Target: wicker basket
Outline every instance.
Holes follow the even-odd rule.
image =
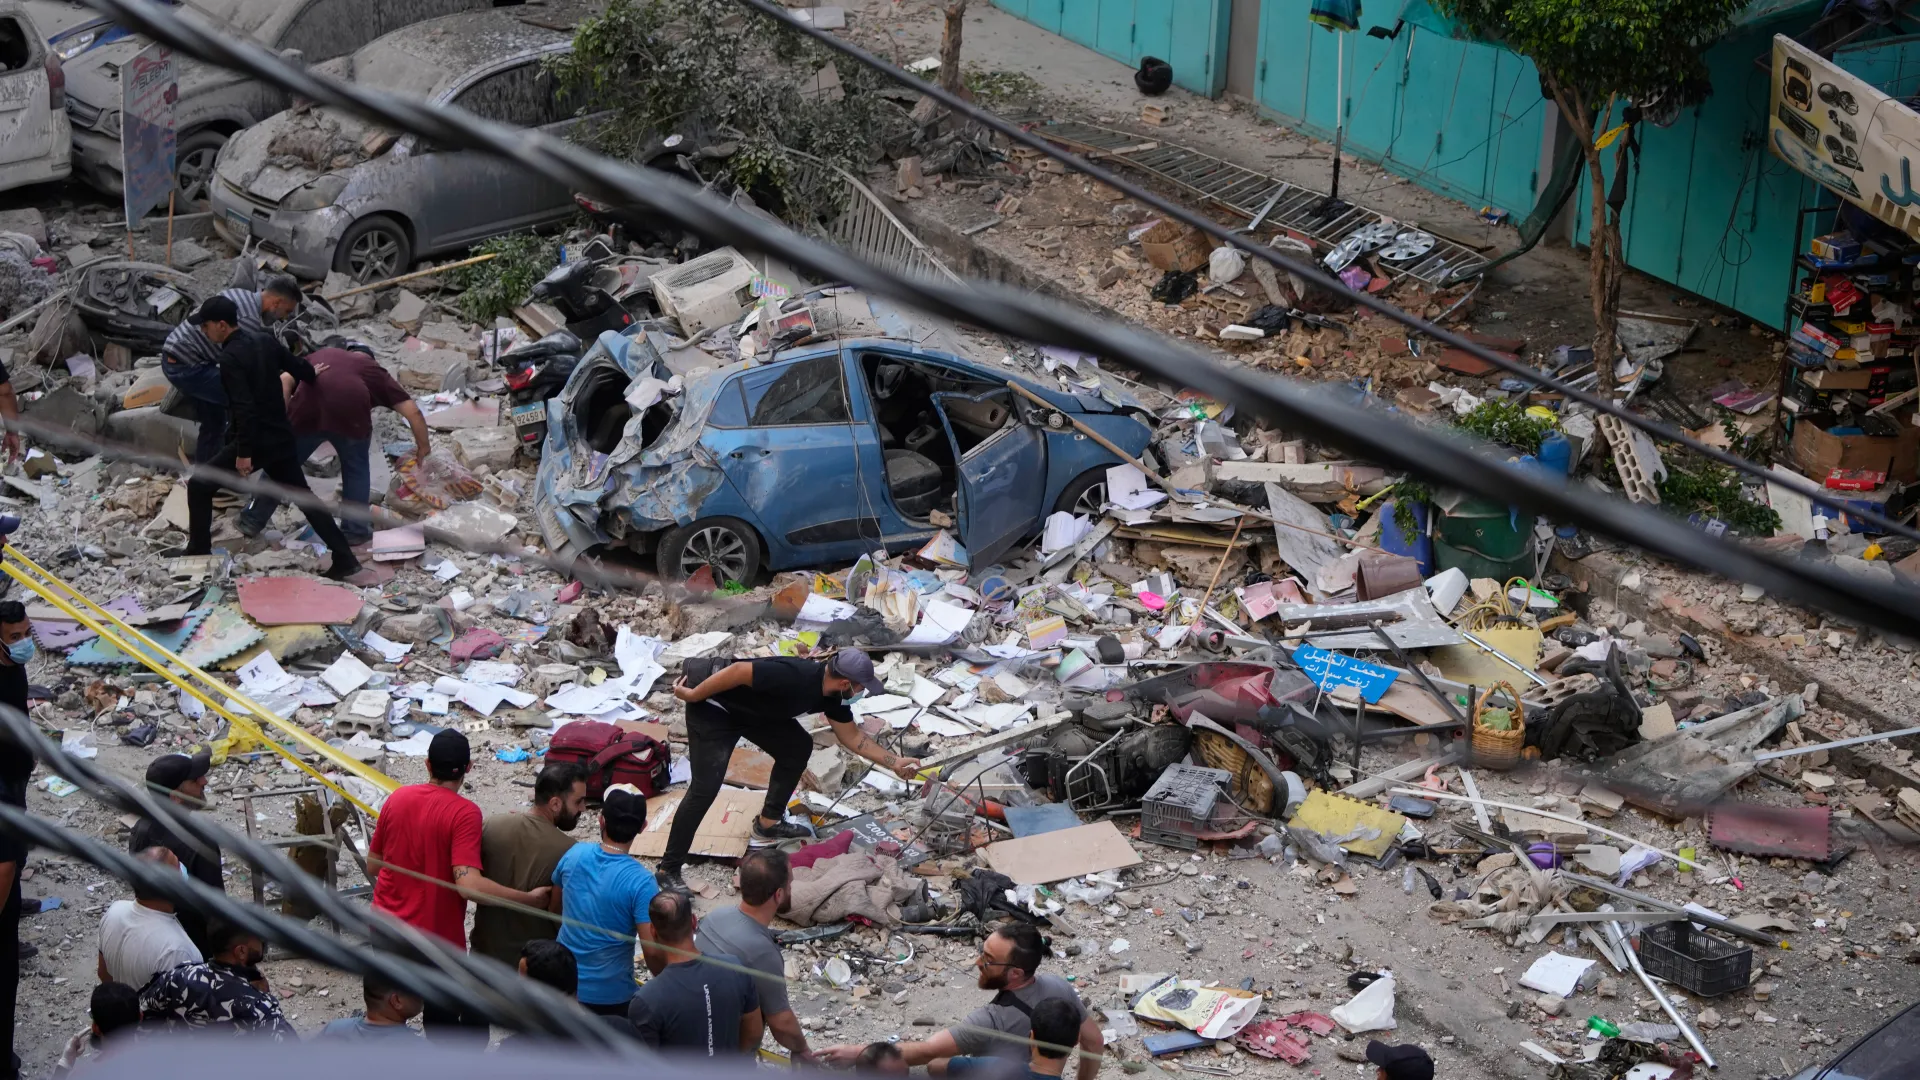
[[[1519,694],[1510,683],[1502,682],[1486,688],[1474,701],[1470,742],[1473,757],[1477,765],[1497,769],[1509,769],[1521,760],[1525,743],[1524,707]],[[1494,690],[1503,690],[1512,703],[1513,729],[1503,731],[1483,725],[1482,719]]]

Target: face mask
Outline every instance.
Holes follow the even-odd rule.
[[[192,879],[188,869],[184,863],[178,865],[179,872],[183,880],[191,881]]]
[[[30,635],[6,646],[9,659],[16,664],[25,664],[36,655],[36,645],[34,640]]]

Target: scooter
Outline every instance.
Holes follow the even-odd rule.
[[[538,459],[547,433],[547,402],[562,390],[581,356],[581,340],[569,331],[561,330],[504,354],[498,359],[509,392],[510,420],[522,450],[531,458]]]

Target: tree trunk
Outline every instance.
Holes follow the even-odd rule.
[[[1613,276],[1611,263],[1617,249],[1617,232],[1610,221],[1606,197],[1606,182],[1602,171],[1600,152],[1588,141],[1583,147],[1590,184],[1591,200],[1590,229],[1590,303],[1595,326],[1592,344],[1596,360],[1596,370],[1602,373],[1601,387],[1605,387],[1613,354],[1613,314],[1617,307],[1617,291],[1608,288]]]
[[[942,87],[949,92],[957,95],[961,93],[963,83],[960,59],[961,55],[963,27],[962,22],[969,0],[947,0],[944,11],[945,18],[940,53],[940,79]]]

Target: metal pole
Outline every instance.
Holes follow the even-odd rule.
[[[1812,753],[1818,751],[1840,748],[1872,742],[1889,740],[1893,738],[1920,734],[1920,727],[1911,727],[1893,731],[1872,734],[1812,745],[1795,747],[1755,755],[1754,761],[1763,762]]]
[[[1345,115],[1344,44],[1347,33],[1343,31],[1334,31],[1336,35],[1336,123],[1329,202],[1338,200]]]
[[[1610,937],[1625,956],[1629,964],[1652,996],[1678,1028],[1709,1069],[1717,1069],[1717,1062],[1700,1037],[1676,1009],[1643,968],[1631,943],[1626,940],[1626,933],[1619,922],[1609,921],[1606,925]]]

